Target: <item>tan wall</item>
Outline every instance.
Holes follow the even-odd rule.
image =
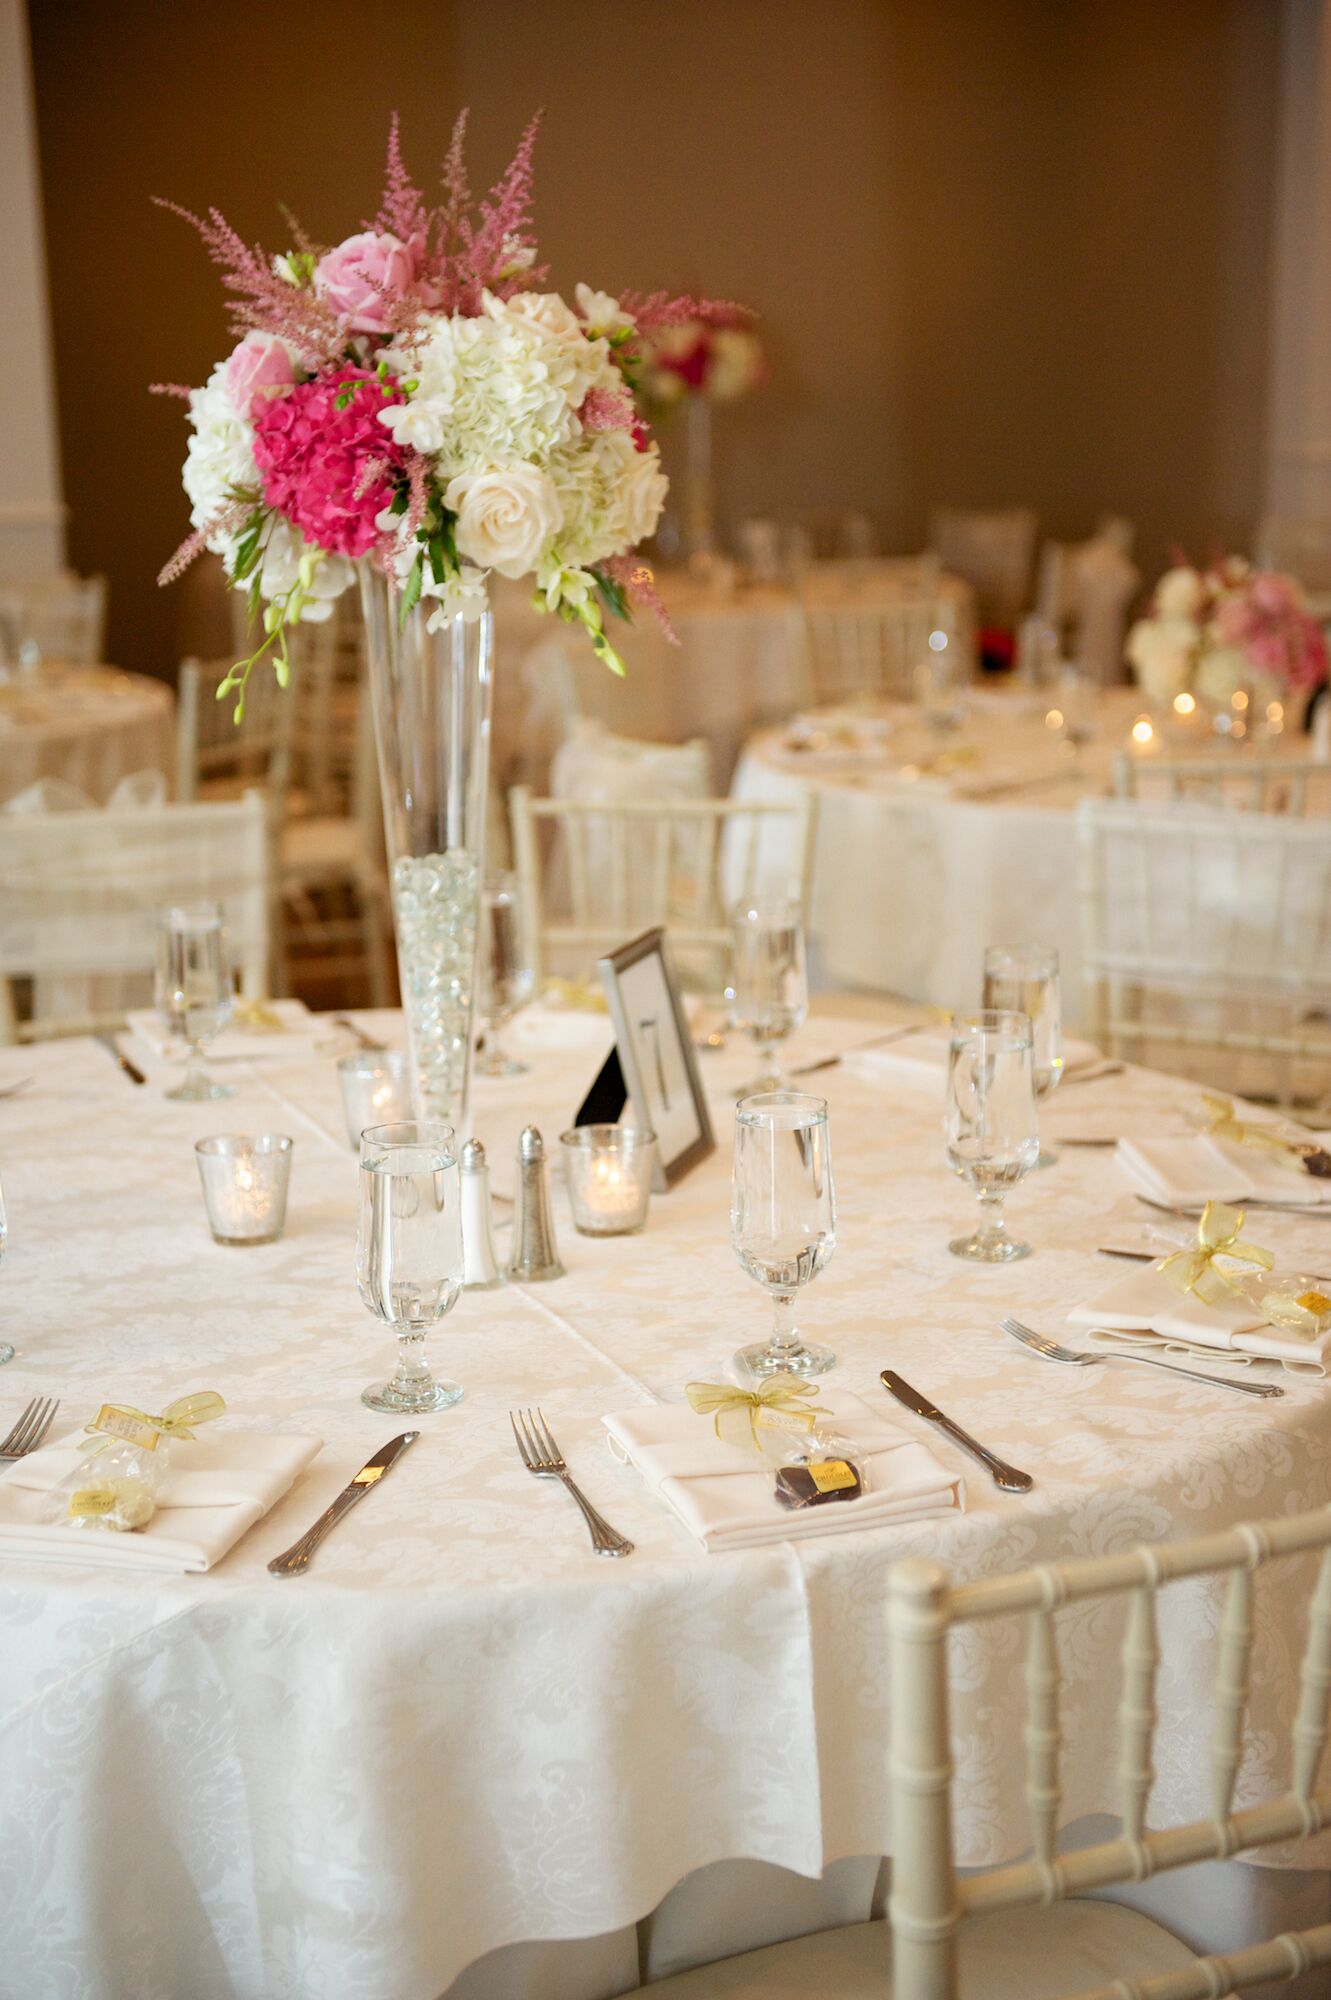
[[[1246,540],[1260,504],[1279,9],[1268,0],[687,0],[641,10],[610,0],[405,0],[376,13],[348,0],[205,0],[190,10],[159,0],[30,0],[72,561],[112,576],[112,656],[162,672],[189,638],[189,597],[156,593],[154,572],[184,531],[181,410],[145,395],[150,379],[200,381],[225,347],[219,290],[187,229],[149,206],[151,193],[222,208],[246,236],[277,242],[276,200],[287,198],[318,236],[345,234],[374,208],[388,109],[400,109],[409,156],[427,174],[442,153],[455,105],[471,102],[477,179],[494,177],[532,106],[548,111],[539,157],[538,220],[558,284],[699,287],[746,299],[762,312],[775,372],[769,389],[721,418],[720,463],[729,510],[869,508],[896,547],[918,543],[929,503],[1033,500],[1053,534],[1081,533],[1102,509],[1136,516],[1143,562],[1154,570],[1175,540],[1200,553]]]

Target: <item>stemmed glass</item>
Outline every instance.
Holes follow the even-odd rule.
[[[479,1075],[508,1076],[526,1073],[528,1065],[508,1055],[499,1044],[499,1028],[531,1000],[536,975],[525,947],[525,931],[516,875],[502,870],[487,877],[481,900],[478,1010],[483,1028],[481,1052],[476,1064]]]
[[[768,1290],[773,1302],[773,1331],[769,1341],[742,1348],[735,1357],[736,1370],[745,1379],[784,1371],[805,1377],[820,1374],[836,1364],[833,1350],[804,1342],[794,1323],[795,1294],[823,1269],[835,1250],[835,1203],[826,1100],[803,1093],[782,1091],[749,1097],[736,1106],[732,1192],[732,1244],[745,1272]]]
[[[204,900],[171,907],[160,915],[157,934],[155,1004],[169,1033],[187,1040],[188,1065],[183,1083],[164,1094],[174,1101],[203,1102],[233,1096],[235,1087],[213,1081],[203,1068],[203,1045],[225,1026],[233,1006],[232,976],[220,907],[215,901]]]
[[[808,1014],[808,992],[803,929],[798,909],[786,902],[739,907],[732,916],[733,974],[728,996],[731,1025],[742,1029],[755,1041],[764,1074],[735,1092],[739,1097],[782,1088],[776,1045],[801,1026]]]
[[[366,1388],[361,1399],[370,1408],[384,1412],[417,1414],[450,1406],[464,1394],[456,1381],[433,1380],[423,1354],[424,1333],[450,1311],[459,1296],[463,1275],[460,1175],[454,1129],[442,1123],[405,1122],[368,1128],[361,1134],[357,1258],[359,1296],[370,1311],[397,1331],[399,1346],[396,1373],[385,1383]]]
[[[972,1235],[949,1242],[949,1251],[957,1257],[988,1263],[1004,1263],[1031,1255],[1031,1246],[1007,1236],[1001,1205],[1006,1193],[1034,1166],[1039,1148],[1033,1080],[1031,1023],[1024,1013],[988,1010],[954,1021],[949,1048],[944,1124],[947,1155],[952,1169],[974,1189],[981,1204],[982,1221]]]
[[[984,959],[983,1004],[986,1009],[1014,1011],[1027,1015],[1032,1025],[1034,1094],[1039,1105],[1051,1098],[1058,1085],[1064,1069],[1059,960],[1057,949],[1037,946],[1020,949],[987,947]],[[1041,1168],[1055,1163],[1058,1156],[1042,1148],[1036,1163]]]

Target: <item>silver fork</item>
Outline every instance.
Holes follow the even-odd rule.
[[[0,1444],[0,1462],[14,1462],[34,1451],[44,1440],[59,1407],[59,1399],[32,1398],[8,1435]]]
[[[633,1552],[634,1545],[612,1528],[586,1498],[569,1475],[565,1462],[539,1408],[534,1412],[510,1412],[510,1419],[519,1450],[528,1471],[536,1475],[557,1478],[576,1501],[589,1527],[594,1550],[598,1555],[621,1557]]]
[[[1112,1361],[1134,1362],[1162,1369],[1166,1372],[1262,1399],[1281,1398],[1286,1391],[1276,1385],[1248,1383],[1217,1376],[1135,1352],[1096,1354],[1067,1348],[1036,1332],[1009,1316],[1000,1322],[1002,1330],[1042,1358],[1084,1367]]]

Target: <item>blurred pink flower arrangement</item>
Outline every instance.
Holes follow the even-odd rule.
[[[1180,564],[1161,577],[1149,615],[1133,625],[1127,637],[1126,657],[1146,695],[1163,705],[1186,691],[1218,703],[1228,703],[1238,690],[1250,687],[1269,700],[1309,692],[1327,679],[1331,664],[1326,638],[1317,620],[1306,610],[1298,583],[1283,572],[1257,570],[1242,558],[1231,555],[1203,570]]]
[[[697,394],[715,403],[736,400],[766,380],[767,367],[763,349],[752,329],[752,315],[733,306],[704,317],[685,318],[654,330],[644,342],[640,384],[642,398],[649,408],[664,409]]]

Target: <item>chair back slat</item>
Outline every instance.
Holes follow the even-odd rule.
[[[1052,1611],[1042,1604],[1029,1614],[1025,1672],[1027,1692],[1025,1734],[1027,1758],[1027,1795],[1036,1859],[1047,1864],[1053,1860],[1061,1791],[1059,1779],[1059,1698],[1060,1682]]]
[[[1120,1713],[1121,1818],[1126,1839],[1139,1841],[1144,1830],[1146,1808],[1155,1774],[1151,1757],[1156,1719],[1155,1684],[1160,1655],[1156,1627],[1154,1587],[1145,1587],[1133,1593],[1123,1648],[1123,1690]]]
[[[1217,1677],[1211,1751],[1213,1817],[1223,1823],[1232,1808],[1235,1781],[1241,1760],[1243,1723],[1247,1707],[1253,1632],[1253,1578],[1250,1569],[1237,1569],[1231,1576],[1221,1630],[1221,1649]]]
[[[1113,769],[1114,796],[1150,804],[1187,802],[1302,818],[1310,814],[1319,817],[1331,816],[1331,766],[1310,765],[1290,757],[1265,756],[1254,759],[1235,751],[1227,758],[1213,759],[1157,760],[1123,751],[1115,757]]]
[[[1327,1737],[1328,1698],[1331,1694],[1331,1549],[1323,1557],[1310,1612],[1309,1635],[1300,1674],[1300,1700],[1293,1731],[1294,1749],[1293,1791],[1301,1801],[1312,1797]]]

